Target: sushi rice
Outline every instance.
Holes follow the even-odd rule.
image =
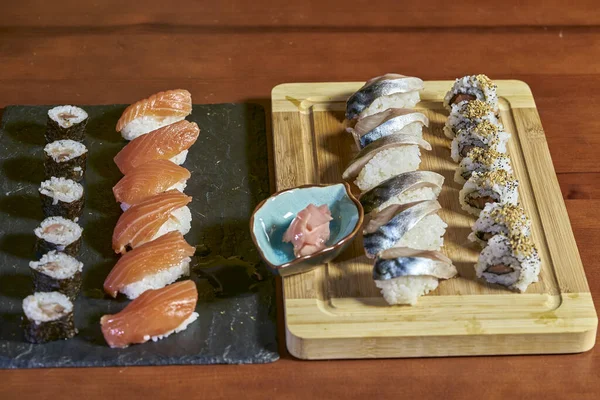
[[[177,333],[186,330],[188,326],[196,320],[199,316],[198,312],[194,312],[176,328],[170,331],[164,333],[160,335],[152,336],[146,335],[143,337],[145,341],[152,340],[154,343],[169,336],[174,333]]]
[[[377,113],[382,112],[390,108],[414,108],[417,103],[419,103],[420,99],[419,90],[402,93],[395,93],[390,95],[378,97],[367,107],[362,111],[359,118],[364,118]]]
[[[518,188],[519,182],[512,174],[505,170],[498,170],[482,173],[473,173],[472,175],[459,192],[459,201],[463,210],[472,214],[478,216],[487,203],[494,202],[517,205],[518,201]]]
[[[150,116],[141,116],[128,123],[122,130],[121,134],[125,140],[132,140],[142,135],[163,127],[185,119],[185,116],[169,116],[161,118]]]
[[[72,256],[76,255],[79,249],[83,230],[78,224],[71,220],[61,217],[48,217],[41,222],[40,226],[35,229],[34,233],[37,239],[36,249],[40,256],[52,250],[56,250],[60,252],[64,252]]]
[[[124,286],[121,292],[126,295],[130,299],[134,299],[140,296],[144,292],[150,289],[160,289],[174,282],[184,276],[190,276],[190,266],[191,258],[187,257],[181,263],[172,266],[160,272],[145,277],[141,280]]]
[[[391,198],[373,211],[378,212],[390,206],[396,204],[405,204],[425,200],[437,200],[440,190],[436,188],[435,190],[429,187],[423,187],[415,189],[406,191],[398,195]]]
[[[187,150],[183,150],[183,151],[171,158],[169,160],[177,165],[181,165],[185,162],[189,151]]]
[[[192,218],[190,209],[186,206],[174,210],[171,214],[170,218],[164,223],[153,237],[152,240],[162,236],[167,233],[173,231],[179,231],[184,235],[188,233],[191,229],[191,222]]]
[[[424,275],[422,276],[403,276],[387,280],[375,280],[376,287],[381,289],[381,293],[388,304],[404,304],[415,305],[419,297],[427,294],[438,287],[439,281],[436,277]]]
[[[401,238],[394,247],[405,247],[422,250],[439,250],[443,245],[443,237],[448,226],[437,213],[425,217],[420,221]]]
[[[363,167],[354,183],[364,192],[376,186],[382,182],[403,172],[414,171],[418,169],[421,161],[419,145],[407,145],[383,150],[378,153]]]

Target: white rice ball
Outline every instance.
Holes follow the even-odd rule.
[[[406,145],[383,150],[378,153],[363,167],[354,183],[364,192],[376,186],[385,180],[405,172],[414,171],[418,169],[421,161],[420,154],[420,148],[416,145]]]
[[[432,276],[404,276],[386,280],[375,280],[376,286],[380,289],[383,296],[387,303],[391,305],[398,304],[406,304],[415,305],[419,297],[428,293],[438,287],[439,280]]]

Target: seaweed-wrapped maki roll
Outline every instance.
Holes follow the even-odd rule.
[[[484,121],[486,121],[493,125],[499,126],[500,123],[489,104],[478,100],[470,102],[464,102],[452,106],[452,109],[447,119],[443,130],[446,137],[452,139],[457,135],[459,131],[467,129],[469,126],[476,125]]]
[[[459,199],[462,209],[478,217],[480,213],[488,203],[518,204],[518,181],[512,174],[505,170],[497,170],[481,173],[473,173],[459,193]]]
[[[48,143],[58,140],[67,139],[78,141],[83,141],[88,118],[88,114],[82,109],[78,107],[69,105],[64,105],[52,108],[48,112],[48,119],[46,132],[45,136]]]
[[[32,271],[35,292],[48,292],[57,291],[64,294],[72,300],[76,299],[81,289],[83,264],[76,259],[62,252],[51,251],[46,254],[38,261],[30,262],[29,265]]]
[[[498,111],[497,85],[484,74],[480,74],[478,75],[464,76],[464,77],[456,79],[454,85],[445,96],[444,101],[444,107],[450,110],[452,105],[470,101],[479,100],[489,104],[494,112]]]
[[[520,233],[505,236],[500,234],[494,236],[488,241],[488,245],[481,252],[478,262],[475,267],[477,277],[485,279],[487,282],[492,283],[500,284],[514,290],[525,292],[528,286],[532,283],[537,282],[541,267],[541,262],[536,248],[530,236]]]
[[[518,234],[529,236],[531,233],[531,223],[524,210],[520,205],[495,203],[488,203],[480,214],[472,229],[472,233],[469,234],[469,240],[476,242],[483,246],[487,245],[488,240],[496,234],[502,234],[506,236]]]
[[[459,166],[456,170],[454,178],[454,181],[460,184],[464,184],[471,176],[475,172],[481,173],[496,170],[503,169],[512,173],[512,168],[509,157],[505,154],[492,149],[486,149],[479,147],[475,147],[470,149],[466,157],[461,160]]]
[[[493,124],[488,121],[482,121],[482,122],[472,125],[460,130],[456,136],[452,141],[451,146],[451,158],[456,162],[460,162],[473,148],[481,148],[487,150],[492,150],[499,153],[506,153],[506,146],[510,136],[500,125]]]
[[[27,297],[23,301],[23,309],[25,316],[24,322],[25,338],[29,343],[44,343],[56,340],[72,338],[78,332],[74,325],[73,312],[73,304],[64,294],[57,292],[46,292],[42,293],[35,293]]]
[[[407,304],[414,305],[420,296],[424,295],[437,288],[440,279],[449,279],[457,275],[457,271],[451,260],[438,251],[424,251],[407,248],[394,248],[384,251],[375,258],[373,273],[373,278],[388,304]]]
[[[48,217],[41,222],[40,226],[34,230],[36,237],[36,252],[39,257],[53,250],[64,253],[71,256],[76,256],[79,251],[81,243],[81,238],[83,230],[79,225],[71,220],[61,217]]]
[[[44,149],[45,154],[44,167],[47,178],[56,177],[61,177],[73,180],[78,182],[82,180],[85,172],[86,166],[87,150],[86,146],[79,142],[71,140],[59,140],[47,144]]]
[[[81,215],[84,204],[84,190],[82,185],[70,179],[53,177],[41,183],[39,190],[43,212],[46,217],[55,216],[60,216],[75,220]]]

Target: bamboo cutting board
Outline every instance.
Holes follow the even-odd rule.
[[[549,353],[571,353],[589,350],[594,346],[598,320],[533,97],[529,87],[522,81],[497,81],[502,123],[512,135],[508,148],[515,172],[520,182],[520,200],[532,221],[533,237],[542,258],[540,281],[530,286],[525,294],[517,294],[499,286],[490,285],[476,279],[473,266],[480,250],[466,239],[475,218],[462,212],[458,200],[460,186],[452,181],[456,166],[450,158],[449,141],[441,132],[448,112],[441,107],[443,98],[453,81],[427,81],[418,108],[430,118],[430,125],[423,136],[434,147],[431,152],[422,151],[421,169],[435,171],[445,176],[445,183],[439,201],[444,209],[439,214],[448,224],[443,251],[452,259],[459,272],[459,277],[441,282],[437,290],[420,298],[416,306],[389,306],[381,296],[371,277],[372,265],[362,251],[362,237],[358,236],[351,247],[337,259],[310,272],[283,278],[287,349],[297,358],[307,359],[413,357],[470,355]],[[272,90],[275,177],[277,190],[313,183],[333,183],[341,181],[342,172],[357,151],[350,134],[344,132],[345,100],[364,83],[312,83],[282,84]]]

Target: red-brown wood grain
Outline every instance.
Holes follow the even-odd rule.
[[[481,1],[446,2],[437,0],[419,2],[375,1],[183,1],[175,3],[153,0],[142,2],[125,1],[27,0],[0,4],[0,107],[10,104],[75,103],[79,104],[128,103],[165,88],[184,87],[192,92],[195,103],[257,101],[268,107],[271,88],[279,83],[297,81],[357,81],[386,72],[396,71],[429,79],[449,79],[469,73],[484,72],[494,78],[525,80],[532,87],[596,307],[600,308],[600,171],[600,117],[600,7],[592,0],[576,2],[507,0],[488,5]],[[577,355],[304,362],[290,358],[281,342],[282,361],[269,365],[17,370],[0,370],[0,399],[215,398],[349,399],[419,398],[423,397],[499,399],[516,398],[599,398],[600,349]],[[279,330],[283,342],[283,321],[280,313]]]

